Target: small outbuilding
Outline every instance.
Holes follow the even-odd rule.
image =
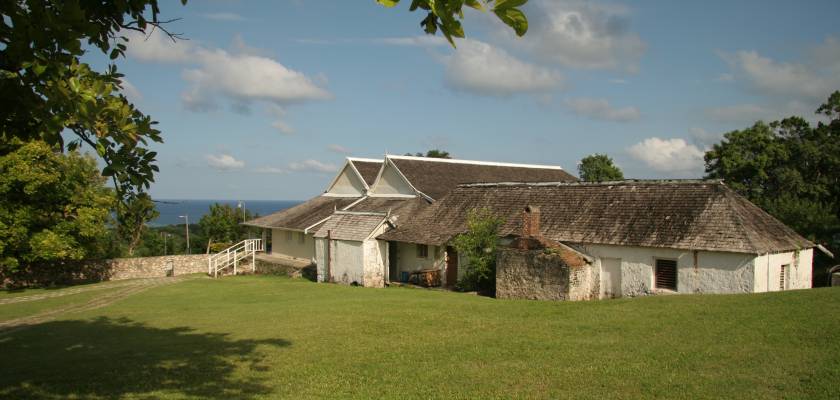
[[[317,266],[317,281],[322,282],[333,282],[359,285],[367,287],[384,287],[387,280],[388,250],[387,243],[378,241],[374,238],[385,231],[392,224],[387,213],[342,211],[337,211],[314,233],[315,245],[315,255]]]

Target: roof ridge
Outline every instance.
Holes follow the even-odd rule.
[[[352,161],[371,162],[379,163],[383,163],[384,161],[380,159],[365,158],[359,157],[346,157],[346,159],[352,162]]]
[[[481,165],[488,166],[511,167],[541,169],[546,169],[563,170],[562,166],[552,165],[530,164],[514,163],[485,161],[458,159],[449,159],[430,157],[404,156],[386,154],[385,158],[430,162],[437,162],[459,164]]]
[[[554,182],[511,182],[471,183],[459,184],[458,187],[478,187],[525,186],[610,186],[619,185],[642,184],[650,185],[659,184],[718,184],[725,186],[724,182],[719,179],[629,179],[627,180],[611,181],[589,182],[582,181],[574,182],[564,182],[560,181]]]

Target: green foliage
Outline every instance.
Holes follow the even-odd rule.
[[[209,213],[202,216],[198,224],[203,234],[213,242],[218,242],[232,244],[246,238],[249,228],[240,223],[253,218],[252,214],[246,210],[233,207],[228,204],[219,204],[217,203],[210,206]]]
[[[94,158],[74,152],[63,154],[43,142],[33,141],[22,145],[15,150],[0,157],[0,244],[0,272],[14,272],[27,265],[69,260],[77,260],[107,256],[110,239],[108,225],[110,219],[110,211],[115,201],[113,191],[104,186],[105,179],[100,175]]]
[[[527,2],[526,0],[412,0],[409,10],[413,12],[419,8],[428,12],[425,18],[421,21],[421,25],[426,33],[434,35],[439,29],[452,46],[456,46],[453,37],[464,38],[465,34],[460,20],[464,17],[463,10],[464,6],[484,12],[492,4],[492,12],[505,24],[513,28],[517,36],[522,36],[528,31],[528,22],[526,16],[519,8]],[[386,7],[395,7],[400,0],[377,0],[378,3]]]
[[[418,152],[414,154],[408,153],[404,154],[407,156],[426,157],[432,158],[436,158],[451,159],[450,153],[446,151],[437,149],[431,149],[433,150],[428,150],[425,154]]]
[[[12,139],[23,141],[41,140],[56,148],[74,150],[87,143],[106,162],[101,174],[111,178],[117,193],[116,216],[124,231],[134,231],[143,228],[126,226],[138,223],[138,215],[152,215],[137,212],[147,201],[144,192],[154,180],[156,153],[148,150],[149,142],[162,142],[159,131],[153,127],[156,123],[133,106],[121,92],[121,76],[113,64],[104,72],[96,72],[80,60],[85,51],[82,46],[84,42],[114,59],[124,55],[128,39],[120,33],[131,30],[144,32],[150,28],[166,30],[158,19],[159,10],[157,0],[139,0],[112,2],[45,0],[0,2],[0,5],[0,85],[0,97],[12,100],[0,107],[0,155],[15,150]],[[65,144],[63,132],[73,133]]]
[[[130,257],[134,255],[134,250],[138,245],[146,228],[146,222],[155,219],[159,214],[154,203],[149,195],[145,193],[139,193],[131,197],[128,203],[122,205],[120,222],[117,226],[117,233],[122,240],[127,246],[127,253]]]
[[[459,288],[466,290],[494,291],[495,287],[496,250],[498,239],[497,231],[504,221],[485,208],[470,210],[466,219],[467,232],[458,236],[453,239],[453,244],[461,256],[467,260],[467,268],[463,278],[458,283]]]
[[[624,179],[623,173],[618,167],[613,164],[613,160],[605,154],[598,154],[596,153],[583,158],[578,166],[579,175],[581,180],[589,182],[614,181]]]
[[[828,123],[820,122],[814,128],[801,117],[792,117],[770,123],[758,122],[751,127],[726,133],[722,142],[714,145],[705,155],[707,177],[723,179],[731,187],[804,236],[827,246],[837,253],[840,247],[840,92],[834,92],[816,112],[830,119]]]

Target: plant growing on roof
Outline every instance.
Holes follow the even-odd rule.
[[[495,285],[496,250],[498,238],[498,230],[504,221],[487,208],[476,208],[469,211],[466,222],[468,231],[455,237],[452,243],[458,252],[466,258],[468,263],[464,276],[458,283],[459,289],[465,290],[494,291]]]

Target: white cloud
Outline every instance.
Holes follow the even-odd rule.
[[[156,28],[147,35],[139,32],[133,31],[122,32],[129,40],[126,51],[128,56],[143,62],[170,63],[182,63],[189,62],[192,58],[192,53],[194,49],[194,42],[185,40],[173,40]]]
[[[242,16],[238,14],[229,12],[220,12],[218,13],[210,13],[202,14],[203,17],[210,20],[221,21],[226,21],[233,22],[244,21],[247,19]]]
[[[457,47],[452,54],[443,58],[445,66],[445,76],[447,84],[454,89],[481,95],[508,96],[518,93],[529,92],[544,92],[561,86],[563,79],[559,72],[524,62],[510,55],[503,50],[486,43],[469,39],[457,41]]]
[[[613,108],[606,99],[574,98],[576,99],[567,99],[563,102],[570,110],[579,115],[598,120],[602,120],[620,122],[627,122],[639,119],[640,113],[638,109],[630,106],[621,108]]]
[[[740,123],[751,123],[760,120],[767,120],[772,114],[772,112],[761,106],[753,104],[740,104],[736,105],[711,108],[705,112],[712,119],[719,122]]]
[[[704,164],[703,156],[704,152],[696,146],[688,143],[683,138],[662,139],[655,137],[650,137],[628,148],[627,151],[632,157],[644,163],[649,167],[657,171],[678,174],[695,173],[698,175],[702,172]]]
[[[242,169],[245,165],[245,161],[239,160],[228,154],[221,154],[217,155],[209,154],[205,156],[208,165],[213,168],[220,170],[227,170]]]
[[[321,162],[317,160],[312,159],[308,159],[300,162],[293,162],[288,164],[288,169],[292,171],[310,172],[327,173],[331,173],[337,171],[339,167],[333,164]]]
[[[284,108],[276,105],[271,104],[268,109],[269,114],[273,116],[274,120],[271,125],[273,128],[277,129],[281,133],[285,135],[290,135],[295,133],[294,128],[288,124],[285,120],[286,112]]]
[[[182,41],[173,42],[157,30],[147,36],[133,32],[128,34],[131,38],[128,47],[129,56],[145,62],[174,63],[191,66],[183,70],[182,76],[189,86],[181,95],[185,108],[194,111],[207,111],[217,109],[219,100],[224,99],[232,103],[237,112],[247,112],[252,102],[261,102],[283,107],[293,104],[311,101],[331,99],[333,95],[321,86],[326,83],[326,76],[316,75],[314,79],[301,72],[289,68],[257,49],[247,46],[239,35],[234,37],[232,51],[206,48],[192,42]],[[285,134],[293,130],[281,120],[277,119],[271,124]]]
[[[254,169],[254,172],[260,173],[273,174],[285,174],[289,172],[287,169],[276,167],[268,166],[265,166]]]
[[[820,73],[816,69],[800,63],[782,63],[760,55],[754,51],[739,51],[733,55],[726,57],[735,70],[748,81],[752,88],[762,93],[772,95],[787,96],[791,95],[819,100],[825,99],[840,83],[840,76]]]
[[[327,146],[327,149],[332,152],[340,154],[351,154],[352,152],[353,151],[348,148],[337,144],[331,144]]]
[[[688,131],[691,138],[695,145],[699,146],[706,149],[712,147],[710,146],[714,144],[720,142],[724,134],[720,132],[710,132],[702,128],[696,127],[691,127]]]
[[[517,45],[526,48],[539,57],[567,67],[586,69],[609,69],[633,72],[637,71],[640,58],[647,47],[637,33],[630,31],[630,11],[622,6],[584,1],[569,1],[543,0],[529,3],[526,7],[526,13],[529,18],[529,31],[524,37],[515,39]],[[513,34],[509,28],[504,27],[503,33],[513,41]]]
[[[121,78],[122,93],[127,97],[129,101],[135,104],[143,99],[143,96],[139,89],[128,80],[125,78]]]

